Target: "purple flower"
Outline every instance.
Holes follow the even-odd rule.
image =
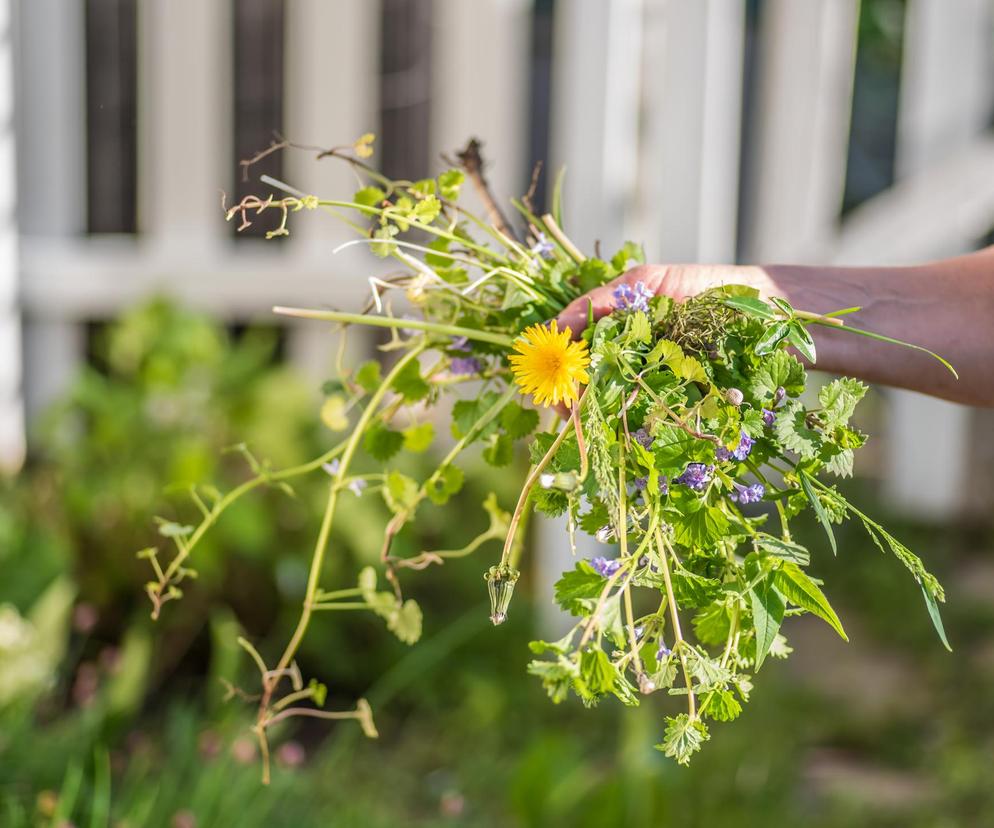
[[[656,656],[657,661],[661,661],[665,658],[669,657],[672,653],[672,650],[666,646],[664,642],[660,641],[657,651]]]
[[[638,281],[633,286],[626,283],[620,285],[614,289],[613,294],[617,309],[623,310],[649,312],[648,300],[654,296],[642,281]]]
[[[702,491],[710,481],[714,470],[714,466],[701,463],[690,463],[682,474],[674,479],[675,483],[683,484],[696,491]]]
[[[721,445],[716,447],[716,457],[719,462],[726,462],[731,459],[733,455],[732,451]]]
[[[366,480],[359,478],[355,478],[348,483],[347,488],[351,491],[358,497],[360,496],[368,484]]]
[[[771,427],[774,425],[776,418],[775,412],[769,409],[764,408],[762,411],[762,417],[764,422],[767,427]]]
[[[636,491],[643,491],[647,484],[647,477],[638,477],[633,479],[633,484]]]
[[[647,431],[644,427],[642,427],[635,431],[632,436],[642,447],[648,450],[653,446],[654,439]]]
[[[603,577],[608,578],[615,574],[621,566],[620,561],[613,559],[608,559],[602,556],[597,556],[590,561],[592,568]]]
[[[638,625],[633,628],[633,632],[636,640],[641,639],[644,632],[644,625]]]
[[[741,504],[748,504],[757,502],[762,499],[765,493],[765,488],[762,483],[757,483],[747,486],[743,486],[737,483],[733,483],[734,489],[729,495],[730,499]]]
[[[334,476],[338,474],[340,466],[340,462],[338,458],[334,458],[331,462],[322,464],[322,469],[331,476]]]
[[[538,232],[536,243],[530,248],[529,252],[535,255],[539,255],[543,258],[551,258],[555,250],[555,246],[546,236],[543,232]]]
[[[733,457],[739,461],[743,461],[749,456],[755,441],[744,432],[742,432],[740,436],[740,441],[737,447],[732,452]]]
[[[461,336],[457,337],[453,337],[449,347],[450,350],[465,352],[469,352],[470,348],[468,342],[468,338],[465,336]]]
[[[773,402],[773,407],[775,408],[779,406],[786,396],[786,390],[782,387],[778,387],[774,393]]]
[[[451,373],[457,375],[472,375],[479,374],[482,369],[481,363],[474,357],[457,357],[452,359],[449,368]]]
[[[659,481],[659,491],[661,496],[665,496],[669,494],[669,488],[668,481],[666,476],[662,476]]]

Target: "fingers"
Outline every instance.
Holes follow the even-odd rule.
[[[610,282],[593,290],[571,302],[556,318],[560,329],[570,328],[574,339],[587,327],[589,310],[592,306],[594,322],[615,309],[617,304],[614,292],[619,285],[641,282],[653,293],[658,293],[663,284],[666,268],[657,266],[642,265],[631,269]]]

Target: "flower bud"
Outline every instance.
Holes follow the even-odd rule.
[[[774,393],[773,402],[773,408],[779,406],[784,399],[786,395],[785,387],[778,387]]]
[[[638,676],[638,683],[639,691],[644,695],[649,695],[657,689],[655,682],[645,673],[640,673]]]
[[[740,406],[744,400],[744,396],[742,391],[736,388],[730,388],[726,390],[724,394],[726,402],[734,406]]]
[[[488,585],[491,607],[490,619],[495,626],[501,624],[506,620],[507,612],[516,582],[520,576],[520,572],[507,564],[490,567],[485,576]]]

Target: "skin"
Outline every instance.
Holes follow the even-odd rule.
[[[862,309],[844,318],[848,324],[927,347],[946,358],[959,371],[959,381],[935,360],[923,353],[818,326],[809,327],[816,342],[819,369],[859,378],[865,381],[913,390],[962,404],[994,408],[994,245],[975,253],[911,267],[828,267],[793,265],[742,266],[702,265],[644,265],[631,269],[612,282],[571,303],[558,317],[560,327],[569,326],[576,335],[586,326],[588,301],[597,319],[614,310],[613,290],[620,284],[642,282],[653,292],[681,301],[710,288],[725,284],[743,284],[756,288],[763,298],[784,297],[796,308],[821,314],[854,306]]]

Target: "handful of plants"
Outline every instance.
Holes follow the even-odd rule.
[[[278,662],[269,665],[248,641],[239,639],[260,669],[260,699],[254,729],[266,758],[268,729],[294,715],[357,719],[368,736],[376,735],[369,706],[361,699],[351,711],[323,711],[326,688],[315,679],[305,684],[293,659],[315,615],[342,610],[369,611],[410,645],[421,636],[421,609],[403,593],[401,574],[472,554],[482,556],[494,625],[506,618],[521,564],[525,521],[530,511],[567,518],[570,543],[578,529],[605,543],[603,556],[579,560],[555,585],[555,601],[577,621],[560,641],[534,641],[530,668],[556,703],[575,693],[588,707],[611,695],[631,706],[654,694],[683,697],[663,726],[659,750],[684,765],[709,737],[708,722],[736,719],[765,658],[790,653],[780,628],[786,617],[810,612],[847,637],[818,580],[808,574],[811,552],[791,539],[790,520],[810,508],[836,552],[833,526],[853,518],[917,580],[939,636],[946,643],[937,607],[943,588],[904,545],[851,503],[828,480],[852,475],[853,454],[866,440],[849,422],[867,386],[846,377],[824,384],[811,406],[802,401],[806,372],[790,348],[814,364],[813,324],[886,340],[840,320],[856,307],[823,316],[793,309],[784,299],[761,300],[751,288],[730,285],[680,303],[650,293],[638,282],[618,287],[614,312],[589,322],[579,338],[553,321],[567,303],[643,261],[642,249],[630,242],[608,259],[583,255],[562,231],[559,179],[549,214],[536,215],[528,195],[513,204],[522,219],[517,233],[490,195],[476,141],[437,179],[389,181],[367,164],[373,136],[364,136],[357,143],[321,152],[351,165],[366,184],[348,200],[326,200],[264,177],[265,182],[290,194],[281,199],[248,197],[226,211],[246,228],[258,213],[278,210],[281,224],[270,235],[286,235],[291,212],[324,209],[348,223],[374,254],[397,261],[397,273],[370,281],[372,296],[365,313],[279,308],[277,312],[347,325],[364,324],[390,329],[385,359],[346,369],[327,388],[321,419],[345,438],[321,456],[297,468],[273,470],[242,447],[255,476],[227,493],[205,486],[191,492],[202,518],[196,527],[163,521],[159,531],[176,545],[171,554],[145,549],[155,575],[146,587],[156,616],[182,590],[198,541],[234,500],[263,485],[282,486],[303,473],[328,475],[328,497],[298,625]],[[516,504],[499,504],[493,494],[483,503],[491,525],[461,549],[395,556],[391,539],[427,508],[443,508],[464,482],[459,458],[474,451],[495,467],[511,463],[517,442],[526,442],[532,463]],[[341,501],[377,494],[394,515],[384,529],[381,573],[366,567],[351,586],[329,590],[324,580],[330,533]],[[437,440],[431,410],[452,396],[450,435],[440,438],[442,460],[426,479],[412,479],[392,465],[401,452],[425,452]],[[467,179],[476,187],[488,216],[476,216],[459,199]],[[363,453],[378,463],[376,474],[356,473],[353,460]],[[543,426],[536,406],[568,409],[565,421],[551,409]],[[409,315],[398,314],[393,299],[403,300]]]

